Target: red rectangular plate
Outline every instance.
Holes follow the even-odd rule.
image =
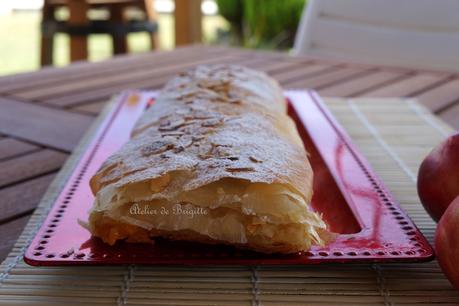
[[[131,92],[122,94],[98,129],[90,143],[25,254],[24,261],[31,265],[78,265],[101,264],[184,264],[188,265],[219,264],[312,264],[336,262],[406,262],[425,261],[433,259],[433,250],[424,237],[401,208],[371,168],[369,164],[352,143],[350,138],[329,112],[316,93],[304,91],[285,91],[289,104],[289,114],[294,120],[310,156],[315,178],[314,187],[313,208],[322,214],[330,229],[339,234],[334,242],[325,247],[313,247],[310,251],[291,255],[267,255],[220,245],[206,245],[188,242],[177,242],[158,239],[154,245],[144,244],[127,244],[123,242],[110,246],[91,236],[88,231],[79,225],[78,220],[86,221],[94,198],[90,191],[88,181],[104,160],[128,140],[130,132],[137,119],[154,100],[155,92]]]

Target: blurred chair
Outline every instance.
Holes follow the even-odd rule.
[[[438,70],[459,71],[459,0],[311,0],[304,9],[294,46],[294,54],[306,54],[311,56],[375,64],[389,65]]]
[[[65,33],[70,35],[70,61],[83,60],[87,59],[88,55],[87,37],[91,34],[108,34],[112,36],[113,46],[113,50],[116,55],[128,52],[127,34],[135,32],[148,32],[151,36],[151,48],[157,48],[158,44],[157,30],[158,30],[157,16],[153,8],[153,0],[45,0],[42,12],[41,35],[41,66],[52,65],[53,53],[53,44],[55,33]],[[56,10],[65,6],[69,12],[69,18],[66,20],[58,20],[56,17]],[[127,12],[129,10],[137,10],[137,16],[129,18]],[[89,14],[90,9],[92,11],[101,11],[97,14]],[[98,15],[97,19],[90,17],[93,15]],[[100,16],[108,16],[108,18],[100,18]]]

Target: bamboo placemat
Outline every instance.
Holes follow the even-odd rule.
[[[85,149],[89,136],[86,136],[54,181],[7,259],[0,265],[0,304],[15,305],[117,305],[311,305],[350,304],[354,305],[433,304],[459,304],[459,293],[454,290],[442,273],[436,262],[411,264],[336,265],[273,267],[260,266],[212,267],[125,266],[113,267],[30,267],[22,261],[23,252],[69,174],[77,159]],[[418,200],[415,185],[418,166],[430,149],[453,131],[413,100],[364,98],[354,99],[326,98],[325,102],[353,139],[403,207],[432,243],[436,225],[425,212]],[[101,115],[88,134],[92,131],[104,115]]]

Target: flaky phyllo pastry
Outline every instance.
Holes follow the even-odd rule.
[[[310,209],[313,173],[304,148],[293,121],[288,117],[282,91],[276,82],[263,73],[237,66],[215,65],[200,67],[181,74],[168,82],[152,107],[145,112],[135,126],[130,141],[108,159],[92,178],[90,184],[96,199],[89,218],[89,230],[110,245],[123,238],[129,242],[148,242],[155,237],[211,243],[222,243],[269,253],[275,252],[290,253],[308,249],[313,245],[322,245],[327,234],[326,226],[319,215]]]

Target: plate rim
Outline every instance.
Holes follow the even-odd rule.
[[[383,190],[390,199],[394,208],[407,220],[423,246],[424,254],[404,256],[404,254],[385,256],[369,256],[364,254],[348,255],[339,255],[327,254],[326,256],[321,252],[314,253],[310,252],[304,252],[311,262],[305,261],[300,263],[276,262],[268,260],[254,263],[251,258],[247,261],[235,259],[231,262],[226,261],[222,264],[310,264],[344,262],[352,263],[365,262],[413,262],[428,261],[434,258],[433,249],[422,233],[408,215],[404,211],[381,180],[363,154],[359,151],[346,131],[337,120],[315,91],[308,90],[285,90],[285,95],[289,98],[295,94],[306,95],[315,104],[334,130],[361,164],[361,168],[370,172],[377,185]],[[126,103],[129,103],[129,99],[134,96],[149,97],[156,96],[157,91],[130,91],[122,92],[115,101],[112,107],[89,141],[84,153],[79,159],[75,167],[71,170],[71,174],[49,211],[48,215],[24,254],[24,261],[30,265],[68,265],[109,264],[113,265],[134,263],[141,264],[165,264],[169,262],[159,263],[140,262],[132,261],[126,263],[126,259],[118,261],[113,259],[102,261],[80,256],[81,253],[72,254],[65,258],[50,258],[34,255],[37,251],[37,247],[44,246],[39,242],[43,241],[43,234],[53,224],[51,216],[53,211],[59,200],[69,192],[72,180],[76,177],[76,173],[83,164],[87,166],[91,160],[87,158],[97,150],[98,144],[101,140]],[[220,264],[208,259],[203,262],[184,262],[183,264]],[[296,113],[300,117],[301,113],[295,108]],[[335,182],[339,185],[337,181],[335,176]],[[149,103],[147,100],[142,103]],[[182,264],[175,262],[172,264]]]

